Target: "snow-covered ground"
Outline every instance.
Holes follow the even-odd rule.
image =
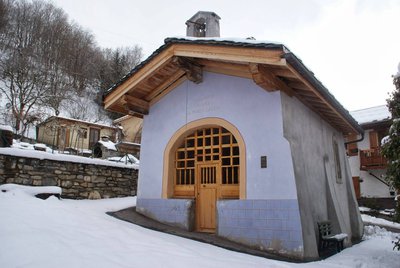
[[[71,155],[58,153],[57,151],[53,152],[50,148],[43,144],[38,143],[34,144],[30,144],[25,142],[21,142],[14,140],[12,147],[6,148],[0,148],[0,154],[9,155],[32,158],[71,162],[110,166],[138,169],[139,167],[139,159],[134,163],[127,161],[122,160],[120,161],[109,161],[104,159],[83,157],[84,156]],[[41,151],[35,150],[35,146],[43,149],[46,151]]]
[[[305,267],[358,267],[362,268],[373,267],[399,267],[400,252],[391,250],[393,246],[391,242],[397,235],[378,227],[366,226],[365,231],[364,241],[325,260],[316,262],[296,264],[262,258],[230,251],[210,245],[146,229],[114,218],[105,214],[105,212],[118,210],[135,205],[136,197],[96,200],[59,200],[53,196],[45,200],[37,199],[32,196],[36,191],[28,188],[10,187],[7,192],[0,191],[0,267],[52,267],[196,267]],[[0,185],[0,190],[5,187]]]

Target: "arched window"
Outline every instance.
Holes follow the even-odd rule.
[[[239,146],[234,136],[226,129],[222,127],[210,127],[208,128],[201,128],[186,136],[180,146],[176,149],[175,156],[174,193],[174,197],[193,197],[199,184],[220,186],[218,193],[218,198],[238,198],[239,194],[239,179],[240,169]],[[202,170],[198,169],[201,164]]]
[[[222,118],[208,117],[189,122],[176,131],[171,137],[165,148],[164,155],[162,198],[198,198],[199,190],[210,187],[215,188],[218,199],[229,198],[237,199],[235,198],[246,199],[246,148],[242,135],[234,125]]]

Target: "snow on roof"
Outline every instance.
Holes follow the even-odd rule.
[[[109,150],[117,151],[116,146],[115,148],[115,143],[114,143],[111,141],[106,141],[100,140],[97,142],[101,144]]]
[[[389,108],[385,105],[379,105],[381,106],[377,106],[349,112],[359,124],[363,124],[381,121],[386,120],[391,118],[391,114],[388,109]]]
[[[177,39],[195,41],[210,41],[223,42],[227,42],[245,44],[245,43],[250,44],[259,44],[263,45],[268,44],[283,45],[281,46],[287,47],[280,42],[265,40],[257,40],[251,37],[247,38],[226,37],[199,37],[179,36],[173,36],[168,38],[165,40],[172,39]]]
[[[13,132],[13,131],[12,127],[8,125],[4,125],[0,124],[0,130],[8,131]]]
[[[138,169],[140,167],[137,165],[126,165],[122,163],[117,163],[106,160],[90,158],[72,155],[58,154],[54,154],[41,151],[29,150],[24,150],[16,148],[0,148],[0,154],[17,156],[22,157],[34,158],[43,160],[44,159],[69,162],[89,164],[107,166]]]
[[[82,123],[86,124],[93,125],[101,127],[111,128],[115,129],[116,127],[105,124],[99,123],[95,123],[87,121],[76,119],[60,116],[52,116],[50,117],[40,124],[38,125],[44,124],[49,121],[55,119],[61,119],[71,121]]]

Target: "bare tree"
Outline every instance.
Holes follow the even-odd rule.
[[[15,120],[14,128],[18,134],[24,134],[26,126],[33,116],[36,106],[48,106],[55,110],[59,110],[62,101],[72,96],[75,91],[79,93],[92,86],[97,77],[96,64],[92,62],[102,53],[95,45],[94,37],[89,33],[83,30],[79,26],[70,24],[64,11],[49,3],[38,1],[29,2],[22,0],[6,2],[6,10],[8,10],[8,26],[0,34],[0,46],[1,50],[0,57],[0,90],[10,104]]]
[[[101,96],[105,90],[131,70],[140,60],[142,56],[141,48],[137,46],[114,49],[101,49],[97,46],[93,35],[78,25],[69,23],[66,13],[51,3],[38,0],[29,1],[25,0],[0,0],[0,92],[6,99],[13,117],[14,127],[17,133],[23,135],[28,124],[41,118],[43,107],[48,107],[56,111],[66,107],[69,113],[76,117],[84,118],[90,121],[102,120],[105,111],[98,105],[88,111],[86,115],[79,115],[72,111],[73,106],[81,114],[85,112],[85,107],[78,104],[83,96],[89,94],[97,104],[101,103]],[[86,99],[86,106],[90,103]],[[69,101],[70,105],[65,105]]]
[[[11,5],[8,26],[6,30],[2,32],[3,49],[0,61],[1,78],[3,83],[0,85],[0,89],[4,94],[6,98],[11,105],[12,112],[15,118],[15,129],[17,133],[23,133],[25,129],[23,123],[27,118],[32,108],[46,90],[46,74],[43,75],[42,66],[40,62],[37,48],[40,47],[40,32],[42,26],[43,4],[38,2],[31,4],[22,2],[15,2],[12,7]]]
[[[0,0],[0,31],[6,27],[8,14],[8,5],[7,5],[5,0]]]

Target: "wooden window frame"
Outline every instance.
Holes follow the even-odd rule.
[[[235,137],[239,150],[239,161],[240,165],[239,174],[239,194],[238,192],[239,199],[246,199],[246,149],[243,137],[234,125],[224,119],[211,117],[213,118],[205,118],[193,121],[183,126],[173,134],[166,147],[164,153],[163,179],[162,192],[162,198],[170,198],[174,197],[175,159],[175,152],[180,147],[187,136],[191,133],[200,128],[212,128],[223,127]],[[189,186],[185,185],[181,189],[183,192],[185,187],[188,192],[191,191]],[[228,184],[226,191],[227,192],[231,191]]]

